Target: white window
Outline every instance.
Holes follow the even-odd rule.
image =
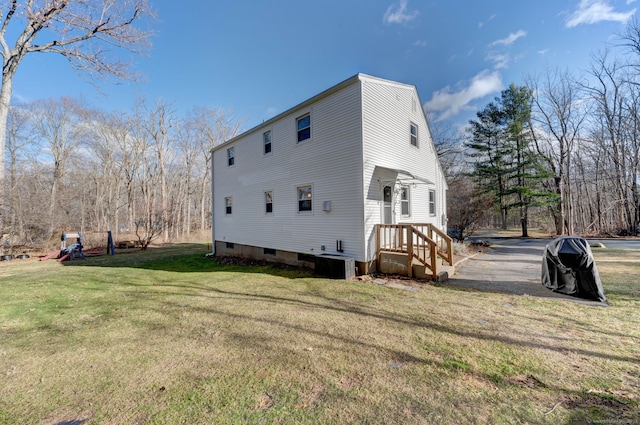
[[[418,145],[418,128],[416,124],[412,123],[410,123],[410,144],[417,147]]]
[[[435,190],[429,190],[429,213],[432,217],[436,215],[436,194]]]
[[[304,116],[297,119],[297,141],[300,142],[311,138],[311,124],[310,115],[308,114]]]
[[[298,213],[312,212],[312,205],[313,193],[311,184],[306,186],[300,186],[297,188],[298,204]]]
[[[409,216],[410,214],[410,191],[408,186],[402,186],[401,189],[401,214],[404,216]]]
[[[266,191],[264,192],[265,202],[265,213],[269,214],[273,213],[273,192],[271,191]]]
[[[235,156],[234,147],[232,147],[227,149],[227,158],[228,166],[233,166],[235,163]]]
[[[232,198],[230,197],[226,197],[225,200],[226,215],[231,215],[232,213]]]
[[[268,132],[263,133],[263,140],[264,154],[270,154],[272,151],[271,135],[271,131],[266,131]]]

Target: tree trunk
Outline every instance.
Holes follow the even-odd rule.
[[[7,128],[8,116],[12,91],[13,72],[9,72],[5,70],[2,76],[2,85],[0,88],[0,200],[3,200],[0,204],[0,236],[2,235],[5,225],[5,220],[4,213],[5,209],[4,200],[8,199],[8,191],[5,182],[5,151]]]

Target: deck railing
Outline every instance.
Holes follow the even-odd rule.
[[[433,278],[437,278],[438,273],[437,266],[437,256],[441,257],[448,265],[453,265],[452,244],[452,239],[433,224],[402,223],[398,224],[380,224],[376,225],[377,246],[376,253],[377,268],[380,269],[380,255],[381,251],[407,253],[407,265],[409,278],[413,272],[412,264],[414,259],[423,264]]]

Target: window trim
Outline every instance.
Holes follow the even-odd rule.
[[[227,149],[227,166],[230,167],[231,167],[235,166],[235,146],[232,146]]]
[[[228,196],[224,198],[225,200],[225,215],[227,216],[232,215],[233,205],[232,196]]]
[[[311,126],[312,122],[311,118],[311,114],[312,113],[308,112],[296,118],[296,137],[297,143],[301,143],[306,141],[311,140],[312,136]],[[309,125],[302,128],[299,127],[301,121],[306,118],[310,119],[309,120]],[[304,130],[308,130],[308,137],[301,139],[301,132],[306,131]]]
[[[263,155],[271,155],[272,153],[272,131],[270,130],[266,130],[268,131],[263,132]],[[268,142],[267,139],[267,135],[268,137]],[[268,146],[268,150],[267,152],[267,148]]]
[[[267,190],[265,191],[264,192],[264,196],[265,214],[268,215],[273,215],[273,190]],[[270,203],[268,199],[268,198],[270,195]],[[270,211],[268,210],[271,209]]]
[[[413,122],[410,122],[410,145],[416,147],[420,146],[419,145],[419,134],[418,125]],[[415,130],[415,135],[414,132],[414,128]]]
[[[304,215],[309,214],[313,214],[313,184],[305,184],[296,186],[296,199],[297,203],[296,208],[297,214],[301,214]],[[310,196],[307,197],[310,199],[300,199],[300,194],[301,196],[300,190],[306,188],[310,189]],[[302,204],[300,203],[310,201],[310,209],[301,209]]]
[[[429,189],[428,193],[429,211],[429,215],[431,216],[435,216],[437,215],[436,202],[436,191],[433,189]]]
[[[402,217],[411,217],[411,195],[410,186],[406,185],[402,185],[400,191],[400,209]],[[406,206],[406,214],[405,211],[405,204]],[[406,195],[406,200],[405,197],[405,193]]]

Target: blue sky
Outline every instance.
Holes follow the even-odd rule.
[[[65,96],[81,97],[94,106],[107,110],[128,111],[139,96],[154,100],[160,97],[172,102],[180,114],[198,105],[224,108],[244,120],[243,129],[247,129],[360,72],[417,86],[422,101],[433,113],[433,119],[463,125],[511,83],[523,84],[527,74],[536,74],[548,67],[580,71],[589,67],[591,55],[615,41],[615,36],[624,32],[626,23],[636,15],[637,0],[331,0],[316,1],[274,0],[269,1],[227,0],[195,1],[149,0],[159,14],[153,48],[146,57],[136,57],[136,70],[144,75],[144,81],[101,85],[101,93],[74,74],[64,59],[45,54],[27,56],[14,82],[14,99],[27,101]]]

